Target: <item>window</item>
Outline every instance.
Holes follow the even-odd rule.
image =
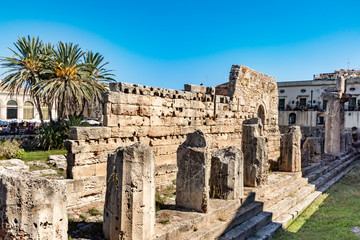
[[[41,110],[43,117],[44,120],[48,120],[49,118],[48,108],[47,105],[43,104],[41,106]]]
[[[327,102],[327,100],[323,100],[323,110],[326,110]]]
[[[29,120],[34,118],[34,106],[32,102],[28,101],[24,103],[23,116],[23,117],[25,120]]]
[[[7,106],[7,119],[17,119],[17,102],[13,100],[9,100],[11,101],[8,101]]]
[[[279,110],[285,110],[285,99],[279,99]]]
[[[348,110],[351,111],[355,110],[356,106],[356,98],[350,98],[348,106]]]
[[[301,89],[301,93],[305,93],[306,91],[306,89]]]
[[[306,107],[306,98],[300,98],[300,107]]]
[[[292,125],[296,123],[296,114],[295,113],[291,113],[289,116],[289,125]]]
[[[355,88],[350,88],[350,91],[355,91]]]
[[[324,125],[324,116],[317,116],[317,125]]]
[[[282,89],[281,88],[280,93],[284,93],[286,91]]]

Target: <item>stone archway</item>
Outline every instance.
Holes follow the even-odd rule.
[[[263,105],[259,105],[258,107],[257,114],[257,118],[258,116],[261,120],[263,125],[265,125],[265,110]]]

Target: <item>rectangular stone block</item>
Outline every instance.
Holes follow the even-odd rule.
[[[70,127],[70,134],[69,138],[72,140],[81,140],[100,139],[106,139],[111,137],[111,129],[107,127]]]
[[[291,172],[300,172],[301,170],[301,139],[302,135],[301,134],[300,127],[298,126],[290,126],[288,132],[282,135],[281,138],[281,153],[280,158],[279,169],[280,171]]]
[[[182,207],[205,213],[208,211],[209,193],[209,185],[210,157],[207,151],[205,137],[201,131],[197,131],[188,134],[185,142],[181,145],[179,147],[177,151],[177,163],[178,169],[176,181],[176,205]]]
[[[115,152],[110,155],[108,159],[106,193],[104,212],[104,219],[103,230],[105,238],[110,239],[130,239],[134,240],[151,239],[153,235],[155,222],[155,176],[154,178],[155,162],[154,155],[150,147],[140,142],[130,146],[118,148]]]

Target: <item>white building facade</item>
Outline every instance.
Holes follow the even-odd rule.
[[[34,100],[28,94],[24,94],[24,91],[20,91],[17,95],[12,95],[7,91],[0,89],[0,120],[9,121],[16,119],[26,121],[26,120],[37,119],[39,120],[39,113],[35,106]],[[50,119],[49,118],[48,106],[42,106],[41,110],[43,114],[44,120]],[[56,116],[56,111],[52,109],[52,115],[54,119]]]
[[[279,110],[279,125],[296,125],[313,127],[323,125],[326,121],[325,117],[326,103],[321,97],[322,92],[329,87],[335,87],[335,71],[329,80],[314,76],[314,80],[304,81],[300,81],[278,82]],[[346,92],[351,95],[350,101],[345,104],[345,127],[350,128],[355,127],[360,128],[360,78],[354,75],[346,80]],[[325,76],[325,74],[319,74],[321,75]]]

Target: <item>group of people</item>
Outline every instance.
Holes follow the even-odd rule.
[[[4,124],[0,125],[0,135],[23,134],[33,134],[37,132],[40,128],[40,124],[38,123],[31,123],[24,121],[26,122],[20,123],[12,123]]]

